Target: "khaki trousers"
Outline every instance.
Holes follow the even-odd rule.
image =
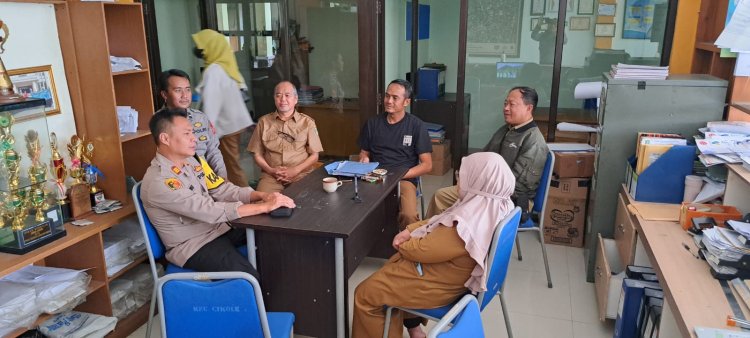
[[[429,204],[428,208],[426,212],[425,219],[429,219],[431,217],[441,213],[451,206],[457,201],[459,197],[458,188],[454,185],[455,186],[445,187],[437,190],[434,195]]]
[[[409,181],[402,180],[399,184],[400,192],[400,208],[398,218],[399,226],[399,230],[404,230],[408,225],[420,221],[419,214],[417,210],[417,187]]]
[[[224,160],[227,171],[227,179],[234,184],[240,187],[248,187],[248,181],[242,168],[239,163],[239,159],[240,151],[239,146],[241,135],[244,131],[244,129],[236,133],[224,136],[220,138],[219,148]]]

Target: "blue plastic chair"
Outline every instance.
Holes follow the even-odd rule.
[[[479,293],[476,297],[480,307],[480,311],[483,311],[493,298],[496,293],[499,297],[508,335],[509,338],[513,337],[506,304],[502,291],[508,268],[514,241],[516,237],[521,215],[521,208],[515,207],[504,219],[500,221],[494,234],[489,250],[487,262],[488,271],[487,280],[486,291]],[[386,314],[383,337],[387,338],[392,312],[394,308],[431,320],[438,321],[446,315],[450,310],[459,300],[455,302],[435,309],[410,309],[392,306],[388,306],[386,310]]]
[[[544,241],[544,217],[546,209],[547,199],[550,183],[552,176],[552,169],[554,166],[554,153],[550,150],[548,155],[536,194],[534,198],[531,213],[538,215],[539,223],[533,222],[532,217],[528,217],[527,221],[519,226],[518,232],[537,231],[541,245],[548,283],[548,289],[553,287],[550,273],[546,249]],[[519,238],[516,236],[516,244],[518,259],[521,262],[522,256]]]
[[[138,182],[132,189],[133,200],[136,207],[136,212],[146,244],[147,253],[154,283],[150,305],[146,334],[146,338],[150,338],[151,332],[156,300],[156,285],[159,277],[156,268],[156,261],[164,257],[166,250],[156,230],[150,220],[143,207],[141,199],[141,182]],[[184,268],[168,263],[165,269],[165,274],[169,274],[183,272],[194,272],[193,270]],[[238,250],[243,256],[247,256],[247,246],[238,247]]]
[[[485,336],[478,304],[476,299],[473,295],[467,294],[455,305],[451,309],[436,325],[433,329],[428,332],[427,338],[462,338],[466,337],[479,338],[484,338]]]
[[[255,278],[245,272],[210,272],[208,273],[176,273],[165,276],[159,279],[157,291],[162,329],[162,337],[262,337],[266,338],[277,337],[293,337],[294,314],[286,312],[266,312],[259,284]]]

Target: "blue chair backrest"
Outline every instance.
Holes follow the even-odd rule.
[[[257,280],[248,274],[239,272],[202,274],[188,273],[176,273],[160,278],[159,287],[159,300],[164,317],[166,337],[264,337],[264,331],[270,336],[266,315]]]
[[[471,295],[467,295],[459,301],[454,308],[460,311],[453,320],[453,326],[448,330],[437,334],[436,338],[462,338],[466,337],[479,338],[484,338],[485,336],[479,307],[475,297]],[[454,316],[449,313],[444,320]],[[442,327],[438,324],[436,328]]]
[[[499,224],[493,235],[493,239],[490,247],[487,264],[489,271],[487,279],[487,290],[477,296],[479,303],[481,311],[489,304],[492,299],[501,289],[504,283],[506,277],[512,249],[519,224],[521,215],[521,208],[515,207]]]
[[[540,218],[543,217],[543,208],[546,200],[546,196],[549,186],[551,180],[553,165],[554,167],[554,153],[551,151],[549,151],[536,193],[534,198],[532,210],[533,211],[539,214]]]
[[[132,193],[133,199],[136,207],[136,211],[147,246],[147,249],[153,260],[161,259],[165,253],[165,248],[156,230],[147,215],[141,201],[141,182],[138,182],[133,188]]]

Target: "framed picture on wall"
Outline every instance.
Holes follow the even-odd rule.
[[[28,98],[36,98],[45,99],[45,111],[47,115],[51,115],[60,113],[60,108],[53,76],[52,72],[51,65],[40,66],[10,70],[8,72],[16,93]]]
[[[579,16],[575,17],[571,17],[570,20],[570,30],[573,31],[586,31],[590,29],[590,21],[591,17],[583,16]]]
[[[559,8],[559,4],[560,0],[547,0],[547,12],[558,12]],[[568,0],[567,5],[567,13],[572,13],[573,9],[574,9],[574,4],[576,0]]]
[[[595,37],[614,37],[615,35],[615,26],[617,26],[613,23],[597,23],[595,26]]]
[[[533,0],[531,1],[530,10],[530,14],[531,16],[540,15],[544,15],[546,2],[545,0]],[[552,0],[550,1],[554,1],[556,0]]]
[[[523,14],[524,2],[516,0],[474,0],[469,8],[468,17],[477,19],[467,21],[467,55],[486,56],[504,56],[510,58],[519,58],[521,47],[521,31],[523,27]]]
[[[532,17],[530,21],[530,30],[532,30],[533,31],[536,26],[541,22],[539,21],[543,18],[537,17]]]
[[[605,4],[599,3],[598,6],[597,10],[597,14],[600,16],[614,16],[616,11],[616,4]]]
[[[622,35],[622,39],[650,39],[654,18],[655,5],[654,0],[626,0],[625,2]]]
[[[578,10],[577,14],[582,15],[592,15],[594,12],[594,8],[595,0],[578,0]]]

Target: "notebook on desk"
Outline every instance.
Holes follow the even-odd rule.
[[[331,163],[325,166],[325,168],[329,175],[344,176],[349,176],[349,177],[365,175],[371,172],[379,166],[379,162],[362,163],[358,162],[350,161],[340,161]]]

